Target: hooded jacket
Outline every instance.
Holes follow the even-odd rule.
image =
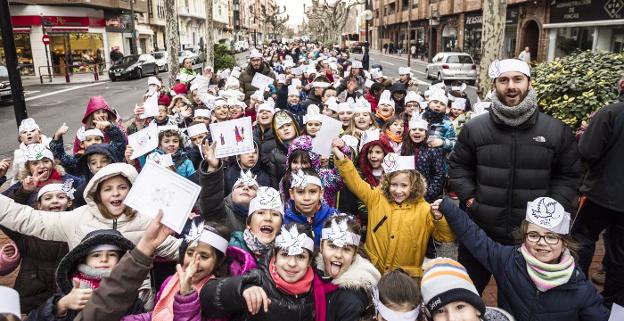
[[[102,168],[88,183],[83,195],[87,204],[68,212],[51,212],[39,211],[27,206],[18,204],[4,196],[0,196],[0,225],[25,235],[30,235],[46,240],[67,242],[70,250],[77,246],[85,235],[92,231],[111,228],[119,231],[128,239],[136,244],[142,236],[145,229],[151,222],[151,218],[138,212],[132,219],[123,214],[115,219],[106,218],[102,215],[94,198],[98,185],[108,178],[121,175],[133,184],[138,174],[133,166],[122,163],[114,163]],[[172,237],[168,237],[156,251],[157,255],[170,260],[176,260],[178,255],[178,248],[180,241]]]
[[[338,287],[335,291],[326,294],[327,308],[326,321],[359,321],[367,309],[371,300],[371,294],[381,277],[380,272],[367,260],[357,253],[349,269],[337,278],[333,279],[324,279],[323,282],[330,282]],[[316,267],[319,274],[324,274],[324,263],[321,255],[317,255],[316,260]]]
[[[266,159],[266,165],[268,169],[268,174],[272,177],[273,181],[271,186],[279,190],[279,184],[280,180],[284,175],[287,169],[286,164],[287,160],[288,144],[280,139],[275,131],[275,126],[276,118],[274,114],[272,125],[275,137],[274,139],[276,146],[276,148],[271,149],[270,153]],[[295,138],[299,136],[300,130],[297,123],[296,119],[291,113],[287,111],[283,111],[290,117],[295,125],[295,131],[296,133]]]
[[[452,242],[455,238],[445,219],[434,220],[430,212],[430,207],[421,194],[416,201],[412,201],[399,204],[386,198],[380,186],[373,189],[370,185],[360,178],[352,162],[345,158],[335,162],[346,185],[368,208],[368,218],[365,244],[364,249],[377,269],[385,273],[400,267],[413,277],[421,277],[423,272],[422,265],[430,235],[440,242]],[[412,186],[412,189],[422,189],[424,195],[424,188]]]
[[[512,314],[519,321],[567,321],[608,320],[610,311],[603,305],[603,298],[576,265],[569,282],[544,292],[539,291],[529,276],[527,270],[527,263],[517,246],[506,246],[495,242],[449,199],[445,198],[439,208],[456,234],[457,238],[484,267],[494,275],[498,286],[498,306]]]
[[[379,140],[366,143],[362,148],[359,154],[359,160],[358,162],[359,168],[362,173],[364,180],[373,188],[378,186],[380,182],[373,174],[373,170],[367,157],[370,149],[374,146],[380,146],[383,150],[385,155],[393,151],[391,147]]]
[[[207,165],[203,160],[198,171],[199,175],[199,183],[201,187],[199,198],[199,203],[203,218],[207,221],[214,221],[225,225],[233,231],[244,231],[246,224],[247,212],[243,212],[232,203],[231,193],[225,197],[223,180],[224,171],[223,166],[217,170],[212,172],[207,172]]]
[[[95,111],[100,110],[105,110],[108,114],[108,121],[114,124],[117,119],[117,115],[102,96],[94,96],[90,98],[88,103],[84,114],[82,120],[83,127],[87,126],[87,127],[91,124],[87,124],[88,119]],[[81,150],[80,141],[76,135],[74,140],[73,147],[73,153],[76,154]],[[107,143],[111,140],[105,132],[104,142]]]
[[[56,305],[61,298],[70,293],[73,287],[72,275],[77,271],[79,264],[84,264],[85,259],[93,247],[106,244],[115,246],[121,249],[120,252],[124,253],[133,249],[134,245],[131,241],[125,238],[116,230],[105,229],[93,231],[87,234],[77,246],[64,256],[60,262],[56,271],[56,281],[59,291],[50,298],[42,305],[31,313],[28,317],[28,320],[38,321],[59,320],[72,320],[78,315],[79,311],[69,309],[64,317],[56,317]],[[144,311],[142,301],[135,298],[135,302],[126,314],[132,314]]]
[[[525,217],[526,204],[539,196],[550,196],[562,204],[567,211],[571,212],[576,198],[581,169],[576,143],[571,129],[560,121],[538,111],[521,126],[514,128],[505,125],[491,113],[474,117],[464,125],[453,151],[449,158],[449,180],[450,190],[456,192],[462,202],[474,197],[474,201],[469,211],[472,219],[493,239],[504,244],[513,244],[511,234],[520,224]]]
[[[314,215],[312,223],[308,223],[308,218],[304,215],[296,212],[295,206],[293,201],[291,200],[285,210],[284,219],[284,224],[288,224],[292,222],[298,223],[306,226],[310,230],[311,230],[314,237],[315,245],[318,248],[320,245],[320,240],[323,227],[326,219],[333,215],[337,213],[336,209],[327,205],[321,201],[321,206],[318,211]]]
[[[233,315],[235,320],[259,321],[283,321],[287,320],[314,321],[315,310],[313,290],[298,296],[290,295],[277,288],[268,269],[271,256],[267,256],[259,267],[241,276],[214,279],[205,284],[200,294],[200,299],[202,311],[205,317],[216,318]],[[243,290],[252,286],[261,286],[271,301],[267,314],[261,309],[256,315],[249,314],[245,300],[242,295]]]
[[[253,78],[255,75],[256,71],[253,70],[251,63],[249,63],[247,67],[242,71],[239,77],[240,86],[241,90],[245,95],[245,101],[248,105],[251,95],[259,88],[254,87],[251,85]],[[268,64],[263,62],[261,68],[258,72],[262,74],[271,78],[275,79],[276,77],[274,73]]]

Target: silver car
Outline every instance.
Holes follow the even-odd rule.
[[[426,66],[425,75],[427,79],[433,78],[442,81],[458,80],[467,82],[470,85],[474,85],[478,77],[476,65],[473,59],[469,54],[457,52],[441,52],[434,56],[431,63]]]
[[[164,51],[157,51],[159,52],[154,52],[150,54],[155,58],[159,71],[164,71],[164,72],[168,71],[169,68],[168,63],[169,59],[168,58],[168,52]]]
[[[12,96],[11,87],[8,76],[8,70],[5,65],[0,65],[0,101],[7,101],[12,100]]]

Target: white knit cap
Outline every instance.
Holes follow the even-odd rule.
[[[280,193],[272,187],[268,187],[262,186],[258,190],[255,198],[252,199],[249,205],[248,215],[252,214],[258,210],[263,210],[263,209],[276,211],[283,215],[284,215],[284,208],[281,199]]]

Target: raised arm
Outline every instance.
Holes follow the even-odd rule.
[[[0,225],[14,231],[25,235],[34,236],[44,240],[67,242],[67,233],[66,229],[70,229],[75,226],[76,214],[73,212],[48,212],[36,210],[29,206],[19,204],[4,195],[0,195]]]

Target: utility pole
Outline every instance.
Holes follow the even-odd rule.
[[[176,0],[164,0],[166,25],[165,26],[165,39],[168,49],[170,74],[169,81],[170,87],[174,85],[177,74],[178,75],[180,66],[178,61],[179,35],[179,29],[177,15]]]
[[[206,22],[206,62],[208,66],[214,67],[214,34],[213,30],[214,26],[213,15],[213,0],[205,0]]]
[[[412,12],[412,8],[411,1],[409,1],[408,4],[408,14],[407,33],[408,33],[407,38],[407,47],[406,49],[408,57],[407,58],[407,66],[411,68],[411,28]]]
[[[8,70],[10,84],[13,101],[14,113],[18,129],[22,120],[28,118],[27,114],[22,84],[19,69],[15,43],[13,36],[13,30],[9,5],[8,1],[0,1],[0,27],[2,35],[3,43],[6,59],[6,66]]]
[[[47,21],[41,12],[41,18],[42,32],[44,36],[43,36],[48,42],[44,42],[46,57],[47,71],[49,80],[50,84],[53,80],[52,79],[50,63],[49,45],[49,38],[47,35],[46,30],[46,26],[51,22]]]
[[[485,0],[483,3],[483,15],[482,19],[483,23],[481,43],[481,54],[480,67],[477,88],[477,93],[480,94],[482,99],[489,91],[491,84],[491,80],[488,75],[489,64],[499,57],[503,44],[506,19],[506,10],[507,4],[506,0]]]
[[[134,2],[136,0],[129,0],[130,4],[131,24],[131,47],[130,45],[131,54],[136,54],[138,53],[136,45],[136,36],[135,23]]]
[[[365,37],[365,41],[370,44],[369,39],[369,20],[371,20],[366,18],[368,17],[365,17],[365,33],[366,31]],[[366,0],[365,5],[365,9],[366,11],[370,10],[370,0]]]

